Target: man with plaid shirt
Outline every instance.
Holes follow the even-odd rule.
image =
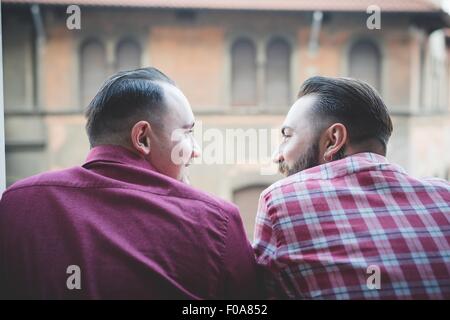
[[[269,297],[299,299],[450,299],[450,183],[439,179],[417,179],[410,176],[400,167],[389,163],[385,157],[387,143],[392,131],[392,123],[385,105],[379,95],[368,85],[360,81],[342,78],[312,77],[303,84],[298,99],[289,112],[282,127],[283,139],[276,157],[281,172],[288,177],[267,188],[261,195],[256,221],[254,247],[257,260],[264,272]]]

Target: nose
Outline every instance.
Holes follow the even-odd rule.
[[[272,158],[273,162],[277,164],[283,162],[284,160],[283,154],[282,153],[279,147],[277,150],[275,150],[272,156]]]
[[[199,146],[196,140],[194,139],[196,138],[192,138],[193,147],[192,154],[192,158],[196,158],[200,157],[201,153],[200,147]]]

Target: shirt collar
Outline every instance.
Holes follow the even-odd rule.
[[[145,169],[155,171],[155,170],[147,160],[142,156],[124,147],[116,145],[100,145],[91,149],[83,166],[85,166],[91,163],[99,161],[106,162],[110,162],[121,163],[136,166]]]
[[[375,153],[367,152],[363,152],[348,156],[342,159],[334,161],[304,170],[298,173],[296,179],[304,180],[313,179],[330,179],[341,176],[352,174],[360,171],[377,169],[380,170],[388,170],[406,174],[405,170],[401,167],[394,164],[390,164],[386,157]]]

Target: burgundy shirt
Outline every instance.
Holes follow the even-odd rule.
[[[65,299],[192,299],[254,298],[257,291],[256,264],[237,208],[231,204],[157,172],[140,156],[119,146],[99,146],[92,149],[84,166],[42,174],[17,182],[5,191],[0,202],[0,291],[4,298]],[[80,268],[81,289],[69,289],[66,283],[69,277],[77,273],[67,268],[73,264]],[[69,282],[73,284],[77,281],[72,277]]]

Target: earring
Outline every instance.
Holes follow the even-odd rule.
[[[329,158],[331,159],[327,160],[325,157],[325,155],[324,153],[323,160],[326,162],[332,162],[333,160],[333,154],[331,154]]]

